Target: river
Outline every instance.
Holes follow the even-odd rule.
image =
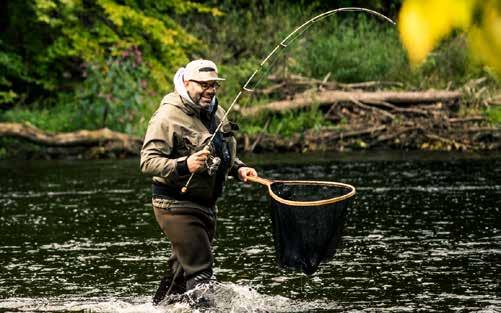
[[[296,154],[244,156],[244,160],[256,167],[262,177],[280,179],[325,180],[347,183],[355,186],[358,192],[348,211],[343,240],[335,257],[311,276],[278,267],[275,258],[267,193],[263,186],[229,180],[224,197],[218,204],[218,232],[214,247],[217,284],[215,312],[401,312],[418,311],[499,312],[501,308],[500,280],[501,274],[501,154],[475,154],[404,152],[372,152],[310,155]],[[138,160],[0,161],[0,312],[191,312],[189,306],[182,304],[153,307],[150,302],[169,254],[169,244],[156,223],[151,208],[149,178],[139,175]]]

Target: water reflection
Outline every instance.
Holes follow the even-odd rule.
[[[292,163],[290,155],[281,161],[274,155],[272,162],[254,160],[262,176],[273,179],[311,179],[340,181],[357,186],[357,196],[349,212],[342,248],[331,262],[322,265],[312,278],[276,267],[266,191],[261,186],[240,184],[233,180],[227,185],[225,198],[219,203],[218,234],[215,245],[216,273],[222,290],[220,311],[251,312],[323,312],[377,310],[401,312],[418,310],[439,312],[452,310],[489,312],[500,310],[499,286],[501,243],[499,216],[501,205],[501,159],[495,156],[470,158],[442,157],[425,159],[404,157],[371,159],[321,156]],[[106,312],[141,312],[190,311],[187,307],[154,308],[148,303],[167,260],[169,246],[154,220],[149,202],[149,181],[139,175],[137,160],[120,161],[85,161],[1,163],[0,224],[0,311],[58,312],[81,311]]]

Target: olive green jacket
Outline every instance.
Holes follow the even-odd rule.
[[[188,156],[204,148],[210,139],[212,135],[200,119],[200,107],[187,102],[176,92],[172,92],[164,97],[159,107],[150,120],[141,152],[140,166],[143,174],[153,175],[153,182],[166,187],[175,192],[179,192],[190,176],[186,161]],[[205,209],[214,207],[216,200],[214,194],[216,175],[210,176],[207,172],[202,170],[194,175],[188,187],[188,191],[180,197],[153,199],[154,205],[165,207],[191,207]],[[233,135],[234,125],[225,119],[220,131],[223,136],[223,141],[227,146],[231,156],[228,170],[225,174],[225,180],[228,174],[236,175],[238,168],[245,166],[236,156],[236,141]],[[215,116],[217,126],[225,113],[224,109],[218,106]]]

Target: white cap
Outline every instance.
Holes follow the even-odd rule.
[[[184,76],[184,80],[189,81],[189,80],[202,81],[207,81],[226,80],[223,78],[218,78],[218,71],[215,63],[209,60],[205,60],[199,59],[201,60],[196,60],[189,62],[186,66]]]

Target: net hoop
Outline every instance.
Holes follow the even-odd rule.
[[[270,196],[277,201],[284,204],[291,206],[317,206],[331,204],[339,202],[348,199],[356,194],[356,190],[354,186],[348,184],[336,182],[326,181],[301,181],[297,180],[289,181],[280,180],[278,181],[272,181],[268,184],[268,188]],[[274,183],[284,183],[292,185],[320,185],[324,186],[328,185],[332,186],[345,188],[351,190],[347,194],[340,196],[323,200],[309,201],[297,201],[287,200],[275,194],[270,186]]]

